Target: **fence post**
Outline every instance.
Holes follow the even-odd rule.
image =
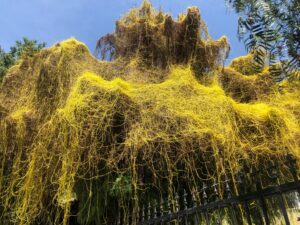
[[[151,204],[149,200],[148,206],[147,215],[147,219],[150,220],[151,218]],[[149,222],[148,224],[150,224]]]
[[[159,206],[160,210],[160,218],[161,218],[163,218],[164,214],[164,202],[162,199],[160,202],[160,208]],[[163,225],[163,220],[161,219],[161,220],[160,224]]]
[[[178,212],[180,211],[180,209],[179,196],[177,192],[176,191],[175,200],[175,211]]]
[[[183,194],[183,200],[184,206],[184,210],[187,210],[188,208],[187,197],[187,193],[185,189],[182,191],[184,191]],[[188,221],[187,214],[185,214],[184,217],[185,225],[188,225]]]
[[[204,207],[208,202],[208,197],[206,191],[208,187],[207,186],[204,182],[203,184],[203,189],[202,187],[203,195],[203,202],[204,204],[203,203]],[[210,222],[207,209],[205,209],[204,212],[206,223],[208,225],[210,225]]]
[[[288,154],[287,157],[287,163],[290,171],[293,177],[294,181],[295,182],[299,182],[298,175],[298,171],[297,167],[296,160],[293,156],[294,155]],[[298,197],[300,200],[300,189],[298,189]]]
[[[284,200],[283,193],[282,195],[281,189],[278,198],[279,196],[279,206],[282,213],[284,217],[285,223],[286,225],[290,225],[290,223]],[[268,169],[270,173],[272,180],[273,178],[276,182],[276,185],[280,185],[280,182],[278,178],[277,167],[271,160],[270,164],[271,164],[269,168]]]
[[[158,218],[157,213],[157,202],[158,201],[154,200],[154,210],[153,208],[154,214],[154,219],[157,219]]]
[[[279,196],[279,205],[281,210],[283,214],[286,225],[290,225],[290,223],[286,208],[284,201],[284,199],[282,193],[280,193]]]
[[[231,199],[233,197],[230,186],[230,180],[227,175],[226,173],[225,175],[225,190],[227,195],[227,199]],[[229,205],[229,209],[231,216],[234,225],[237,224],[238,224],[236,218],[235,212],[233,206],[234,208],[234,204],[230,203]]]
[[[197,210],[196,211],[197,205],[197,199],[194,192],[193,191],[192,198],[192,202],[193,206],[192,206],[194,210],[194,225],[199,225],[199,220]]]
[[[145,208],[143,204],[142,209],[142,222],[146,221],[145,220]]]
[[[168,209],[167,216],[168,214],[167,224],[169,225],[172,223],[170,221],[172,213],[172,209],[171,200],[170,196],[168,196],[167,201],[167,211]]]
[[[294,179],[294,181],[298,181],[298,176],[297,169],[296,160],[293,155],[289,154],[287,156],[287,163],[292,174]]]
[[[138,204],[136,219],[136,223],[139,224],[140,220],[140,208]]]
[[[244,173],[240,172],[238,172],[237,177],[238,188],[239,192],[238,195],[241,195],[241,193],[245,194],[245,177]],[[249,202],[245,201],[243,203],[245,210],[246,217],[248,225],[252,225],[250,209],[249,208],[248,203]]]
[[[213,193],[215,197],[215,201],[218,201],[219,199],[218,184],[216,180],[214,180],[214,182],[212,186],[213,189]],[[218,205],[217,209],[218,225],[221,225],[222,224],[220,212],[220,206]]]
[[[270,222],[267,210],[267,207],[264,196],[261,194],[259,194],[259,201],[261,208],[262,209],[264,218],[266,225],[270,225]],[[260,192],[262,191],[261,180],[261,175],[259,170],[255,170],[257,169],[255,167],[252,172],[256,179],[256,188],[258,192]]]

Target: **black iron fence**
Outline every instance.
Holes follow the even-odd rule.
[[[160,225],[171,224],[196,225],[203,224],[207,225],[222,224],[230,224],[234,225],[245,224],[267,224],[265,225],[274,224],[300,224],[300,180],[298,179],[299,171],[294,158],[288,155],[286,162],[279,168],[277,164],[264,165],[259,169],[255,168],[250,168],[247,172],[243,171],[233,175],[224,176],[222,180],[204,183],[200,189],[201,190],[191,191],[182,190],[167,199],[161,200],[151,200],[145,205],[141,205],[138,213],[137,220],[137,225]]]

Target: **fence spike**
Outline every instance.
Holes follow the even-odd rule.
[[[243,193],[244,191],[245,193],[246,185],[244,185],[245,183],[245,177],[244,173],[243,173],[240,171],[239,171],[236,176],[236,180],[238,187],[238,193],[239,195]]]
[[[188,207],[187,198],[187,193],[185,189],[183,189],[183,197],[184,209],[185,211]]]
[[[203,193],[204,205],[207,204],[208,200],[207,202],[208,199],[206,191],[208,187],[207,187],[206,183],[203,183],[203,188],[202,189]]]
[[[158,216],[157,215],[157,202],[158,201],[154,200],[154,206],[153,204],[154,209],[153,207],[154,216],[155,220]]]
[[[242,178],[244,178],[242,173],[240,170],[237,174],[237,179],[236,179],[238,184],[241,185],[244,183],[244,179]]]
[[[162,217],[164,214],[164,201],[161,200],[160,203],[160,216]]]
[[[151,204],[149,201],[148,206],[148,208],[147,217],[149,221],[151,218]]]
[[[256,184],[256,190],[260,190],[259,186],[261,185],[260,182],[260,171],[255,167],[251,167],[250,174],[250,178],[251,178],[250,182],[254,184]]]
[[[273,180],[278,181],[277,165],[272,161],[270,161],[270,165],[268,169],[269,175],[270,173],[270,178]]]
[[[292,154],[288,154],[287,157],[287,164],[291,173],[293,177],[294,181],[298,181],[298,173],[296,160]]]
[[[175,200],[175,204],[176,212],[178,212],[180,210],[179,197],[178,193],[176,191]]]
[[[168,214],[170,215],[172,213],[171,210],[171,205],[170,200],[171,202],[170,196],[168,196],[167,201]]]
[[[230,180],[227,175],[226,173],[225,176],[225,188],[227,196],[227,198],[231,198],[232,196],[232,194],[230,186]]]
[[[136,221],[139,222],[140,216],[140,207],[138,205],[137,210]]]
[[[219,198],[218,187],[217,189],[218,186],[218,184],[215,179],[214,182],[212,186],[214,194],[214,195],[216,198],[217,201]]]
[[[142,221],[145,221],[145,208],[143,204],[142,209]]]
[[[197,200],[195,192],[193,192],[192,196],[192,200],[193,208],[196,208],[197,206]],[[196,191],[197,191],[197,190],[196,189]]]

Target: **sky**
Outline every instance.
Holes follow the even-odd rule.
[[[10,46],[14,45],[15,41],[27,37],[31,39],[35,39],[41,42],[46,42],[48,46],[71,37],[83,42],[94,52],[96,42],[98,38],[115,30],[115,21],[118,19],[131,8],[140,5],[143,0],[0,0],[0,43],[1,47],[8,51]],[[172,15],[176,18],[179,13],[186,12],[187,6],[198,6],[202,17],[206,23],[210,34],[216,40],[225,34],[227,36],[231,45],[231,52],[229,56],[228,63],[232,58],[246,54],[243,43],[238,40],[237,35],[237,27],[238,15],[225,4],[225,0],[151,0],[153,6],[158,9],[161,8]]]

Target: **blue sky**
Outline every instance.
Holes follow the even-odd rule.
[[[40,42],[45,41],[49,47],[57,42],[73,37],[87,44],[93,52],[97,38],[107,33],[113,32],[115,27],[115,21],[119,18],[132,7],[141,4],[142,0],[0,0],[0,45],[6,50],[13,45],[15,41],[25,37],[39,40]],[[169,12],[175,17],[178,13],[185,12],[188,6],[199,6],[202,17],[208,26],[211,35],[215,40],[225,34],[228,37],[231,45],[231,52],[229,59],[245,54],[245,49],[243,43],[239,42],[237,36],[237,22],[238,16],[226,6],[225,0],[152,0],[154,7],[158,8],[161,6],[163,10]]]

